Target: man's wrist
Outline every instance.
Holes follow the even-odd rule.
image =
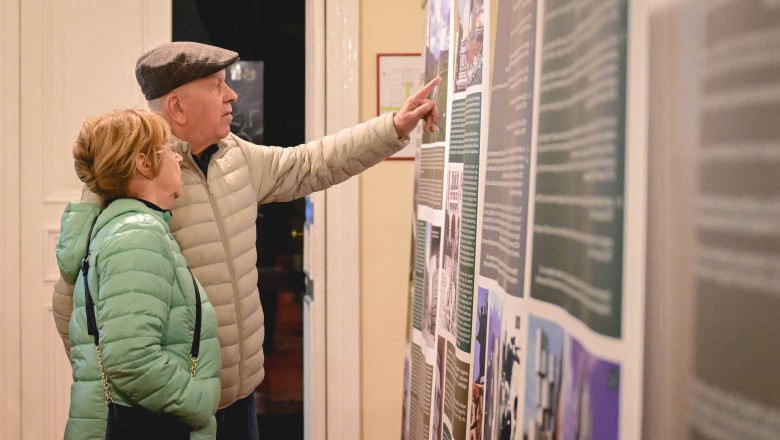
[[[393,126],[396,133],[397,139],[400,140],[404,138],[406,136],[402,136],[399,131],[398,129],[398,125],[396,121],[396,116],[398,113],[394,111],[393,112]]]

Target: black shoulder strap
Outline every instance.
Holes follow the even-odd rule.
[[[88,334],[93,336],[95,345],[99,345],[99,338],[94,308],[94,304],[90,293],[88,280],[89,260],[90,254],[89,252],[92,234],[95,225],[98,217],[96,216],[90,228],[87,238],[81,270],[83,275],[84,284],[85,302]]]
[[[202,309],[200,292],[196,281],[194,276],[191,271],[189,271],[192,278],[196,299],[196,316],[193,340],[191,350],[191,359],[197,360],[199,356],[199,347],[201,336],[201,331]]]
[[[89,261],[90,255],[89,251],[92,234],[97,218],[96,216],[91,227],[87,238],[82,265],[82,272],[84,279],[85,305],[86,310],[88,334],[93,336],[95,345],[99,345],[99,335],[97,326],[93,300],[90,293],[88,281]],[[202,309],[200,292],[196,280],[190,270],[196,297],[196,313],[195,328],[191,350],[191,358],[197,361],[199,354],[199,347],[201,336],[201,331]]]

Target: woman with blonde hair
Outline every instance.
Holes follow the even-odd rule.
[[[89,203],[69,203],[61,220],[61,235],[56,247],[58,263],[63,279],[76,284],[73,296],[73,311],[70,322],[70,359],[73,371],[69,416],[64,439],[134,438],[148,440],[159,438],[216,439],[216,413],[220,394],[219,376],[221,364],[215,312],[199,283],[191,274],[167,223],[171,216],[168,209],[182,191],[181,157],[171,149],[169,125],[160,116],[145,110],[123,110],[91,118],[84,122],[73,148],[76,173],[89,189],[104,199],[104,209]]]

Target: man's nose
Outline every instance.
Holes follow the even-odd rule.
[[[228,92],[226,95],[226,102],[234,102],[237,100],[238,96],[234,90],[229,86],[226,85],[228,84],[225,84],[228,90]]]

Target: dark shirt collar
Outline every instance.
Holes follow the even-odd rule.
[[[134,197],[127,197],[129,198],[137,200],[143,203],[148,207],[151,209],[164,213],[166,212],[170,213],[170,211],[161,208],[155,204],[146,200]]]
[[[218,144],[214,144],[210,146],[199,155],[192,155],[193,159],[198,167],[203,173],[205,178],[207,176],[208,165],[212,155],[218,151]]]

